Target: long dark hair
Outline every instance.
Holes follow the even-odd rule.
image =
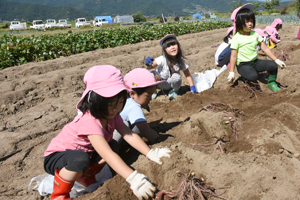
[[[236,26],[236,28],[237,32],[242,31],[243,31],[243,26],[247,25],[245,24],[245,20],[249,20],[252,19],[253,21],[253,28],[255,28],[255,24],[256,24],[255,20],[255,16],[254,12],[248,9],[243,9],[237,13],[236,18],[236,22],[235,20]]]
[[[230,35],[233,35],[233,30],[232,30],[224,37],[223,41],[226,43],[228,43],[230,38]]]
[[[123,96],[124,102],[122,109],[124,108],[126,102],[127,96],[127,91],[125,90],[121,91],[121,92],[114,96],[109,98],[103,97],[92,91],[89,92],[85,97],[82,103],[79,108],[79,109],[82,113],[86,113],[89,110],[91,114],[91,115],[100,120],[101,119],[106,119],[106,116],[108,116],[108,107],[109,103],[113,101],[116,97],[117,98],[117,102],[120,98],[122,98]]]
[[[177,63],[180,69],[183,69],[185,67],[185,63],[183,59],[186,58],[183,55],[182,50],[180,44],[177,40],[178,39],[170,38],[172,39],[167,39],[162,45],[162,51],[164,56],[165,56],[167,63],[168,66],[170,71],[170,74],[172,74],[172,70],[171,69],[173,68],[173,64],[171,63]],[[175,57],[171,56],[167,53],[165,49],[170,46],[174,45],[177,44],[178,46],[178,52],[176,56]]]

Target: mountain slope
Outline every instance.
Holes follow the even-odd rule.
[[[30,21],[37,19],[45,20],[49,18],[60,19],[62,18],[67,19],[72,19],[72,20],[79,17],[83,17],[92,18],[92,15],[86,12],[76,10],[76,9],[67,6],[55,7],[26,3],[10,2],[4,0],[0,0],[0,18],[3,20],[9,20],[18,19],[22,20],[22,19]]]
[[[235,5],[236,1],[230,0],[215,0],[211,1],[205,0],[175,0],[171,1],[167,0],[154,0],[150,1],[142,0],[88,0],[47,0],[8,0],[10,1],[23,3],[38,4],[50,6],[69,6],[78,10],[87,12],[94,15],[116,15],[133,14],[142,11],[144,15],[161,15],[162,13],[165,15],[183,15],[189,15],[192,13],[196,13],[197,11],[206,10],[221,12],[229,12],[231,8]],[[241,0],[242,3],[248,2],[245,0]]]

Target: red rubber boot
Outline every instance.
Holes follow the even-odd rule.
[[[89,187],[88,186],[93,184],[97,182],[95,175],[99,173],[105,165],[106,164],[102,164],[100,165],[96,163],[92,165],[87,169],[87,170],[83,176],[76,180],[79,183],[85,186],[85,187]]]
[[[59,171],[61,170],[56,169],[55,172],[54,180],[54,184],[53,191],[51,195],[51,200],[71,200],[70,195],[69,197],[69,192],[70,192],[73,186],[75,181],[69,181],[65,180],[61,177],[59,175]]]

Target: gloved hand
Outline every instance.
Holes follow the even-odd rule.
[[[152,66],[153,62],[154,59],[148,56],[145,60],[145,65],[150,66]]]
[[[286,69],[286,66],[284,62],[278,59],[274,61],[277,62],[275,63],[281,67],[281,68],[285,67]]]
[[[153,197],[155,196],[156,187],[150,183],[148,178],[144,175],[139,173],[135,170],[126,180],[130,185],[130,187],[133,191],[133,193],[137,196],[139,200],[152,198]]]
[[[229,72],[229,76],[227,78],[228,82],[234,81],[234,72]]]
[[[195,86],[190,86],[190,89],[193,94],[196,94],[197,93],[196,90]]]
[[[155,150],[151,149],[146,156],[146,157],[152,161],[156,162],[156,163],[161,165],[163,163],[160,160],[161,157],[170,157],[171,150],[168,148],[156,148]]]

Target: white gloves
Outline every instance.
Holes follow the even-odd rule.
[[[227,78],[228,82],[234,81],[234,72],[229,72],[229,76]]]
[[[156,187],[150,183],[148,178],[144,175],[139,173],[135,170],[126,180],[131,186],[130,187],[133,191],[133,193],[137,196],[139,200],[152,198],[155,195]]]
[[[286,66],[284,62],[278,59],[274,61],[277,62],[275,63],[281,67],[281,68],[285,67],[286,69]]]
[[[170,157],[171,150],[167,148],[156,148],[155,150],[151,149],[146,156],[146,157],[152,161],[156,162],[156,163],[161,165],[163,163],[160,160],[161,157]]]

